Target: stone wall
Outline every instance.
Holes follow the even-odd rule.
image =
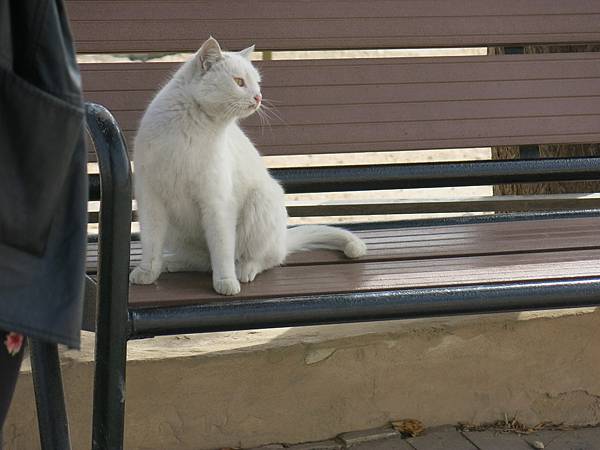
[[[292,443],[327,439],[347,431],[378,427],[392,420],[418,419],[427,427],[462,422],[477,424],[515,417],[527,426],[546,421],[568,425],[583,425],[600,423],[600,347],[597,343],[600,330],[600,313],[590,309],[579,310],[504,314],[237,332],[163,337],[129,342],[126,395],[126,450],[211,450],[224,447],[250,447],[275,442]],[[74,449],[90,448],[93,335],[85,332],[82,351],[67,351],[62,354],[64,380]],[[3,435],[5,450],[39,450],[30,368],[25,362]]]

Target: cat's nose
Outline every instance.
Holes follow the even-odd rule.
[[[262,95],[260,94],[258,94],[254,96],[254,98],[256,102],[257,105],[261,103],[262,97]]]

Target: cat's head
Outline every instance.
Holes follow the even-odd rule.
[[[254,45],[239,52],[223,52],[215,39],[210,37],[200,48],[192,60],[194,75],[192,79],[192,94],[210,116],[230,119],[247,117],[256,111],[260,106],[262,99],[260,87],[260,75],[250,60]]]

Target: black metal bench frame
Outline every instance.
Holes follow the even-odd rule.
[[[131,172],[124,141],[116,121],[106,109],[98,105],[87,104],[87,122],[95,146],[100,167],[99,182],[91,180],[93,198],[101,198],[98,282],[98,309],[96,334],[96,365],[94,395],[93,443],[94,450],[123,448],[126,345],[128,340],[166,334],[235,330],[410,318],[557,308],[573,308],[600,304],[600,278],[594,277],[560,281],[509,283],[494,285],[468,286],[298,297],[291,299],[272,299],[177,307],[137,309],[128,308],[128,283],[131,206]],[[551,180],[575,180],[600,178],[600,158],[585,158],[490,161],[420,165],[418,173],[404,166],[329,168],[282,170],[275,173],[289,192],[300,192],[326,186],[328,190],[400,188],[546,181]],[[508,214],[494,220],[533,219],[537,214]],[[597,215],[597,210],[561,214],[566,217],[576,215]],[[358,225],[353,228],[369,227],[374,225]],[[462,221],[483,220],[473,217]]]
[[[130,309],[128,305],[129,284],[128,280],[132,189],[131,168],[124,141],[118,125],[108,110],[99,105],[86,104],[88,130],[94,144],[100,169],[100,175],[90,175],[90,200],[101,200],[98,271],[97,276],[96,355],[92,446],[94,450],[123,448],[126,352],[128,340],[160,335],[355,322],[558,308],[596,306],[600,304],[600,277],[590,277],[560,281],[529,282],[312,296],[231,302],[226,305],[214,304],[158,308]],[[320,190],[380,189],[470,185],[521,182],[563,181],[600,178],[600,157],[467,162],[410,165],[362,166],[330,168],[282,169],[273,172],[289,192],[313,192]],[[56,345],[32,342],[32,361],[42,449],[70,449],[69,437],[60,370]],[[435,220],[441,224],[599,215],[598,210],[556,213],[531,213]],[[397,226],[433,223],[429,221],[398,222]],[[380,224],[357,224],[349,228],[377,228]]]

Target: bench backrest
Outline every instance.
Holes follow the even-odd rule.
[[[571,54],[515,55],[423,58],[272,61],[258,63],[264,79],[263,96],[275,101],[280,119],[274,117],[269,127],[261,127],[257,117],[252,117],[243,124],[264,155],[360,152],[554,143],[600,142],[600,53],[575,53]],[[129,143],[132,139],[143,111],[157,89],[178,65],[168,63],[143,64],[105,64],[82,68],[87,99],[109,106],[120,123]]]
[[[156,0],[142,2],[115,0],[102,1],[88,0],[74,0],[66,2],[79,51],[87,53],[138,53],[195,51],[209,33],[218,38],[225,48],[240,49],[254,42],[259,50],[319,50],[430,47],[506,46],[526,44],[600,42],[600,6],[596,0],[528,0],[316,0],[312,1],[252,0],[209,0],[189,2]]]
[[[264,155],[366,152],[555,143],[600,143],[600,53],[557,53],[553,54],[512,54],[451,57],[375,58],[276,60],[258,62],[264,78],[263,96],[276,102],[279,118],[261,129],[257,118],[252,117],[243,124]],[[514,47],[538,44],[600,42],[600,2],[593,0],[556,1],[482,0],[364,0],[278,1],[274,0],[177,2],[160,0],[142,2],[88,1],[66,1],[79,53],[157,53],[194,51],[209,34],[217,37],[226,49],[237,50],[255,42],[257,51],[388,49],[434,47],[506,46]],[[130,143],[146,104],[178,64],[139,63],[82,64],[85,99],[103,104],[114,113]]]

